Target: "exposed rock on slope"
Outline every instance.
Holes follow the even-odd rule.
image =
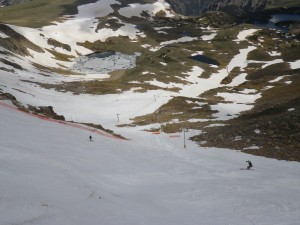
[[[18,33],[8,26],[4,24],[0,24],[0,32],[6,35],[8,37],[6,38],[0,38],[0,46],[12,52],[22,56],[29,55],[30,53],[29,54],[28,48],[33,50],[37,52],[44,52],[44,50],[30,41],[26,38],[20,34]]]
[[[175,11],[181,14],[186,15],[199,15],[207,11],[224,11],[231,14],[240,15],[245,13],[261,11],[270,8],[275,8],[288,6],[291,7],[300,6],[300,3],[295,1],[282,1],[282,5],[279,1],[269,0],[211,0],[167,0],[172,6]]]

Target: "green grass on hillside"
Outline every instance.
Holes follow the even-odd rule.
[[[272,2],[270,6],[268,7],[272,9],[275,8],[288,7],[286,8],[291,7],[300,7],[300,2],[295,0],[274,0],[270,1]]]
[[[77,12],[77,6],[83,1],[77,0],[63,0],[65,1],[57,0],[50,0],[52,1],[44,0],[33,0],[31,1],[22,3],[11,6],[0,8],[0,22],[10,24],[27,27],[38,28],[47,25],[56,20],[61,16],[65,14],[73,14]],[[90,1],[85,1],[85,3],[92,2]]]

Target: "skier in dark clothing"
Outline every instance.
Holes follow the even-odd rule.
[[[249,171],[252,166],[253,168],[252,162],[248,160],[249,161],[246,161],[248,164],[247,168]]]
[[[89,138],[91,142],[92,140],[92,136],[90,134]]]

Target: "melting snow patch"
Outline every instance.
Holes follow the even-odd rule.
[[[154,86],[156,86],[162,88],[170,88],[177,87],[181,87],[181,86],[180,84],[172,83],[167,84],[156,80],[155,78],[153,81],[146,81],[146,83],[148,83]]]
[[[173,119],[172,118],[171,123],[179,123],[179,120],[177,119]]]
[[[120,15],[130,18],[134,16],[137,17],[142,17],[143,12],[147,12],[150,16],[154,17],[159,11],[163,11],[166,13],[166,17],[173,17],[173,13],[171,13],[171,6],[163,0],[158,0],[158,1],[152,4],[139,4],[137,3],[133,4],[129,4],[129,6],[127,7],[121,8],[119,11]]]
[[[223,97],[225,101],[227,101],[239,103],[251,104],[255,102],[255,100],[256,100],[261,97],[261,94],[251,94],[253,95],[248,94],[232,93],[218,93],[217,96]]]
[[[290,62],[290,65],[291,69],[299,69],[300,67],[300,60],[296,60],[298,61]]]
[[[234,87],[239,85],[247,81],[246,78],[246,76],[249,74],[245,73],[243,73],[239,75],[233,79],[231,83],[226,86]]]
[[[237,37],[237,40],[234,41],[242,41],[246,40],[247,37],[251,35],[257,31],[259,30],[257,29],[251,29],[247,30],[244,30],[239,33]]]
[[[204,41],[209,41],[214,39],[217,34],[218,33],[213,33],[209,35],[205,35],[201,36],[201,39]]]
[[[192,54],[190,55],[192,56],[203,55],[205,53],[202,51],[198,51]]]
[[[210,120],[207,119],[190,119],[187,121],[191,123],[202,122],[206,122]]]
[[[161,46],[163,46],[176,43],[180,43],[189,42],[193,41],[197,39],[196,37],[182,37],[176,40],[173,40],[160,43]]]
[[[159,31],[165,29],[171,29],[174,27],[166,26],[164,27],[158,27],[154,28],[154,30]]]
[[[271,65],[280,63],[285,62],[281,59],[275,59],[275,60],[267,62],[266,64],[262,66],[262,70],[263,69]]]
[[[291,84],[293,82],[291,81],[286,81],[285,84]]]
[[[261,90],[267,90],[273,88],[275,86],[266,86],[266,87]]]
[[[0,30],[0,38],[4,38],[2,39],[7,38],[10,36],[8,36],[2,32]]]
[[[144,44],[142,45],[141,46],[141,47],[146,48],[148,48],[152,46],[148,44]]]
[[[280,52],[272,51],[270,52],[268,52],[270,56],[281,56],[281,53]]]
[[[242,140],[242,136],[236,136],[234,140],[234,141],[238,141]]]
[[[266,64],[262,66],[262,70],[263,69],[271,65],[280,63],[285,62],[281,59],[276,59],[272,61],[266,61],[250,60],[246,62],[251,63],[257,63],[261,64],[263,63]]]
[[[215,123],[217,124],[211,124],[205,127],[205,128],[214,127],[226,126],[226,124],[219,124]]]
[[[228,120],[233,118],[237,116],[240,112],[249,110],[254,106],[247,104],[228,103],[219,103],[215,105],[211,105],[211,109],[214,111],[219,111],[213,115],[214,118],[215,116],[216,120]]]
[[[260,148],[258,146],[254,145],[252,146],[251,146],[243,148],[243,150],[259,150]]]
[[[243,94],[254,94],[258,91],[254,89],[245,88],[244,90],[240,91],[239,92]]]
[[[258,129],[257,129],[253,131],[257,134],[260,134],[262,132]]]
[[[163,34],[169,34],[167,32],[163,31],[158,31],[158,33]]]
[[[285,78],[286,77],[288,76],[280,76],[275,79],[268,82],[270,83],[274,83],[279,81]]]

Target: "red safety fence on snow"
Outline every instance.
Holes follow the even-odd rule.
[[[24,113],[33,117],[34,117],[47,121],[56,123],[67,126],[83,130],[92,132],[96,134],[104,136],[110,138],[121,140],[127,140],[120,137],[115,136],[97,129],[95,128],[93,128],[83,125],[70,122],[63,121],[57,120],[40,115],[35,114],[31,113],[21,110],[14,106],[0,101],[0,105],[7,108]]]

